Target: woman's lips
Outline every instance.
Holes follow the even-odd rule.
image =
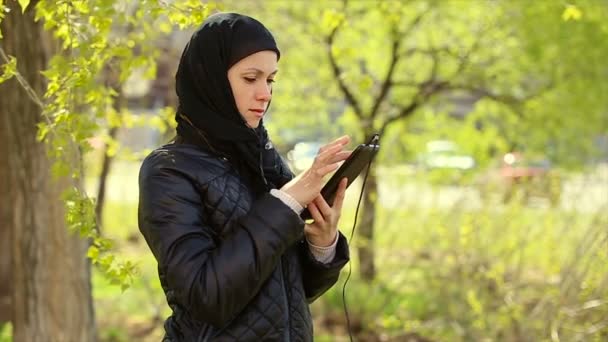
[[[251,109],[249,110],[253,112],[259,117],[263,117],[265,111],[262,109]]]

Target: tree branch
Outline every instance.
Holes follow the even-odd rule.
[[[521,119],[524,116],[521,110],[520,106],[526,102],[535,98],[543,94],[553,88],[554,84],[550,83],[524,96],[519,97],[509,94],[503,94],[495,92],[483,86],[478,86],[462,84],[449,84],[447,87],[448,90],[459,90],[466,91],[481,98],[488,98],[506,105],[512,109],[516,115],[518,115]]]
[[[390,84],[394,86],[405,87],[415,88],[419,87],[420,84],[416,82],[408,81],[394,81]]]
[[[44,109],[44,104],[36,93],[34,89],[30,86],[26,79],[21,75],[18,70],[15,70],[15,77],[19,83],[23,88],[26,92],[28,96],[40,109]],[[10,61],[7,55],[2,47],[0,45],[0,56],[5,63],[9,63]],[[47,123],[50,123],[48,117],[44,117],[47,119]]]
[[[375,118],[382,103],[388,94],[391,87],[393,75],[400,57],[398,52],[400,45],[400,40],[397,32],[393,32],[393,38],[391,50],[391,59],[390,63],[389,68],[382,84],[380,92],[378,96],[374,101],[370,114],[372,120]]]
[[[464,55],[460,55],[448,46],[432,47],[429,49],[424,49],[414,48],[406,50],[405,54],[410,55],[416,53],[421,53],[429,55],[433,61],[430,74],[427,80],[421,83],[402,81],[395,81],[392,85],[399,86],[414,87],[418,88],[418,92],[413,98],[412,102],[401,108],[398,114],[386,120],[382,127],[381,133],[393,122],[409,116],[422,105],[427,102],[429,98],[443,91],[452,90],[467,90],[472,92],[473,88],[469,87],[454,85],[450,83],[452,81],[438,81],[437,78],[440,61],[439,54],[445,53],[460,60],[456,73],[450,79],[456,79],[465,69],[469,61],[469,57],[479,46],[481,39],[481,35],[473,44],[470,49],[468,49]],[[491,96],[495,99],[500,99],[499,95],[484,91],[483,96]],[[506,101],[507,97],[501,100]],[[478,94],[480,89],[476,89]]]
[[[363,119],[364,115],[360,105],[358,101],[348,87],[344,81],[341,77],[342,71],[333,55],[332,50],[333,45],[336,33],[341,25],[342,24],[338,24],[332,31],[325,41],[327,41],[328,55],[334,76],[337,82],[340,89],[344,95],[347,101],[353,108],[355,112],[359,119]]]
[[[418,26],[422,19],[430,10],[427,10],[420,13],[410,24],[405,31],[401,33],[397,27],[393,26],[391,34],[392,34],[391,59],[388,70],[383,82],[379,95],[374,101],[370,114],[372,120],[376,117],[379,109],[382,103],[388,94],[390,89],[393,84],[393,76],[398,62],[403,55],[398,53],[403,39],[411,34],[412,31]]]
[[[486,27],[478,32],[477,39],[473,43],[469,49],[463,55],[455,54],[452,55],[458,59],[459,59],[459,64],[457,70],[451,78],[453,80],[463,72],[469,64],[470,60],[470,56],[481,46],[481,42],[485,32],[488,27]]]
[[[426,103],[431,97],[449,89],[449,84],[445,81],[439,81],[430,79],[419,84],[417,93],[408,105],[401,107],[398,114],[386,120],[381,129],[382,133],[392,122],[405,118],[409,116],[422,105]]]
[[[433,61],[430,74],[427,80],[421,83],[415,85],[418,89],[417,93],[414,96],[409,104],[401,108],[398,114],[386,120],[382,126],[381,133],[383,133],[390,124],[413,114],[415,110],[425,103],[434,95],[449,88],[449,83],[446,81],[437,81],[437,75],[440,61],[439,60],[439,52],[445,48],[430,48],[428,51]]]

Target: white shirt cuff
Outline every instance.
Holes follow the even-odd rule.
[[[336,252],[336,248],[338,240],[339,233],[337,232],[333,242],[330,246],[324,247],[317,246],[313,244],[307,239],[307,242],[310,248],[311,253],[312,253],[316,260],[322,263],[326,264],[330,262],[334,259]]]
[[[304,209],[295,199],[285,192],[277,189],[270,189],[270,194],[281,200],[284,204],[288,206],[298,215],[302,213]]]

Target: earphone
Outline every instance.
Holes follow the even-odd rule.
[[[348,242],[349,246],[350,246],[353,238],[357,222],[358,214],[362,198],[364,193],[365,187],[372,161],[374,161],[371,158],[367,167],[358,201],[355,213],[354,223],[351,232]],[[350,323],[350,319],[347,308],[345,292],[347,283],[350,278],[352,271],[352,264],[353,263],[349,262],[349,269],[346,280],[343,285],[342,292],[343,305],[347,324],[347,328],[349,335],[350,341],[352,342],[353,338]],[[370,140],[369,144],[378,144],[379,138],[379,134],[374,134]]]

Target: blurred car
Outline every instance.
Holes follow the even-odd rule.
[[[535,157],[527,156],[520,152],[510,152],[502,156],[498,170],[491,170],[489,176],[485,178],[483,191],[493,191],[492,187],[499,190],[502,195],[502,201],[507,203],[517,195],[527,202],[531,197],[540,197],[549,200],[550,204],[554,206],[559,204],[561,193],[561,178],[559,172],[548,159],[541,157]]]
[[[433,183],[444,184],[461,184],[471,175],[476,165],[475,159],[471,156],[465,153],[461,152],[461,150],[455,142],[447,140],[435,140],[427,143],[425,151],[417,156],[417,161],[418,167],[429,176],[429,180]]]
[[[427,169],[449,169],[468,170],[475,167],[475,161],[473,157],[460,152],[460,150],[454,142],[446,140],[435,140],[427,143],[425,153],[419,156],[419,161],[422,166]]]
[[[318,142],[300,142],[295,144],[292,150],[287,153],[287,161],[292,171],[297,174],[305,170],[311,166],[319,150],[322,146],[324,145]]]

